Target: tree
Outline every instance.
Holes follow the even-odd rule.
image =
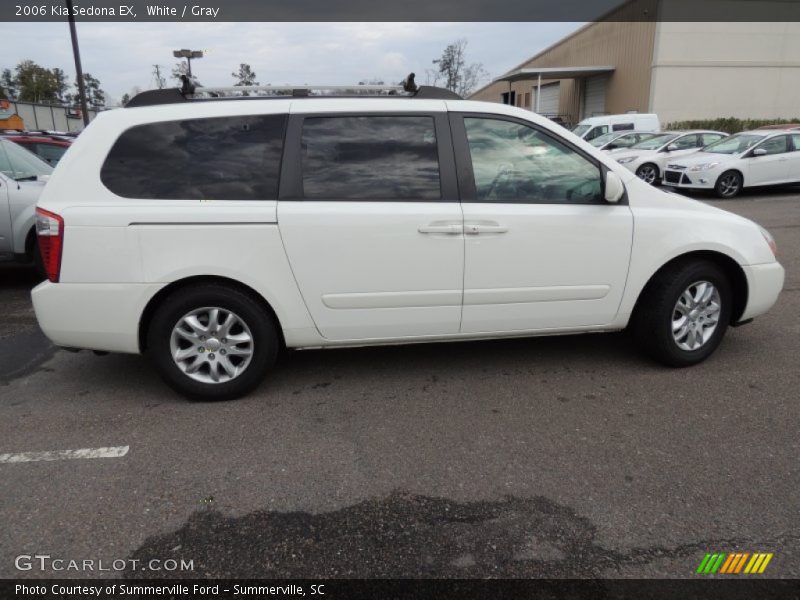
[[[56,103],[58,99],[58,89],[59,85],[53,72],[41,66],[30,60],[22,60],[15,69],[15,82],[19,90],[17,99],[24,102],[45,103]]]
[[[437,66],[437,70],[425,72],[428,81],[432,81],[431,85],[436,85],[441,79],[444,87],[464,97],[468,96],[488,74],[484,69],[481,63],[466,64],[466,47],[468,43],[466,39],[459,39],[447,46],[439,59],[432,61]]]
[[[86,97],[86,101],[89,106],[96,107],[101,107],[105,105],[105,92],[100,87],[100,81],[92,76],[90,73],[84,73],[84,82]],[[79,90],[77,81],[75,85],[76,90]],[[77,99],[77,93],[75,98]]]
[[[131,98],[130,94],[126,93],[121,97],[119,104],[121,107],[125,107],[130,100]]]
[[[182,61],[175,64],[172,70],[171,77],[181,83],[181,76],[188,75],[188,64],[186,61]]]
[[[71,95],[67,92],[69,91],[68,77],[62,69],[53,67],[52,72],[54,80],[56,97],[60,103],[69,103],[71,99]]]
[[[158,89],[163,89],[166,85],[166,80],[161,74],[161,66],[155,63],[153,73],[153,79],[155,83],[155,87]]]
[[[234,85],[238,87],[241,86],[248,86],[259,85],[259,83],[256,79],[256,74],[252,70],[249,64],[241,63],[238,72],[231,73],[231,76],[235,78],[237,81]],[[249,95],[248,92],[242,92],[246,95]]]
[[[5,68],[0,75],[0,99],[15,99],[17,95],[17,86],[15,77],[11,69]]]

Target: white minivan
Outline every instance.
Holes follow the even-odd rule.
[[[655,132],[660,130],[661,126],[657,114],[633,113],[625,113],[627,114],[597,116],[584,119],[573,128],[572,132],[583,139],[589,141],[599,136],[612,132],[635,130],[645,132]]]
[[[545,118],[513,106],[462,100],[445,90],[424,87],[415,93],[371,97],[291,96],[200,99],[171,90],[150,91],[134,98],[128,108],[100,113],[67,152],[44,191],[38,207],[37,233],[49,280],[33,289],[33,303],[42,330],[57,346],[149,355],[165,381],[188,398],[223,399],[243,395],[259,384],[283,348],[323,348],[612,331],[629,328],[644,351],[669,366],[687,366],[704,360],[716,349],[729,325],[739,325],[767,311],[777,299],[785,278],[770,233],[745,218],[649,186],[609,156]]]

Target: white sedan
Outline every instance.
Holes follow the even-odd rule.
[[[642,141],[626,149],[611,151],[611,155],[619,164],[623,165],[648,184],[656,184],[660,182],[667,163],[678,157],[693,153],[703,147],[727,137],[726,132],[704,131],[686,131],[666,132],[651,138]]]
[[[702,151],[668,165],[664,173],[664,184],[680,188],[713,189],[720,198],[733,198],[745,187],[783,184],[800,182],[800,129],[776,130],[765,129],[739,133],[702,149]]]

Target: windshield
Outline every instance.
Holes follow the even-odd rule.
[[[663,145],[676,138],[679,134],[661,134],[640,142],[630,147],[630,149],[656,150],[662,147]]]
[[[737,134],[720,140],[702,148],[704,152],[727,154],[736,154],[744,152],[760,141],[764,139],[765,135],[749,134]]]
[[[0,140],[0,172],[11,179],[18,180],[33,179],[43,175],[50,175],[53,170],[48,164],[40,159],[31,152],[25,149],[17,144],[7,140]]]
[[[591,127],[591,125],[587,124],[578,124],[572,131],[574,134],[580,137],[581,136],[588,131]]]
[[[610,132],[599,136],[589,141],[590,144],[596,147],[602,146],[620,136],[620,132]]]

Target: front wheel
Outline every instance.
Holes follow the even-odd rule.
[[[632,332],[639,346],[649,355],[668,366],[681,367],[697,364],[712,354],[721,342],[731,318],[732,302],[731,285],[725,273],[714,263],[703,260],[689,263],[680,263],[666,268],[648,285],[638,303],[632,321]]]
[[[276,359],[279,346],[279,336],[274,322],[259,303],[238,289],[218,284],[206,284],[181,289],[167,297],[155,312],[148,331],[148,352],[161,376],[174,389],[192,400],[224,400],[240,397],[255,388]]]
[[[651,185],[655,185],[659,183],[660,179],[660,173],[658,168],[655,164],[647,163],[640,166],[636,171],[636,175],[645,182]]]
[[[727,171],[719,177],[715,185],[715,192],[718,197],[728,199],[736,196],[741,192],[743,185],[742,175],[736,171]]]

